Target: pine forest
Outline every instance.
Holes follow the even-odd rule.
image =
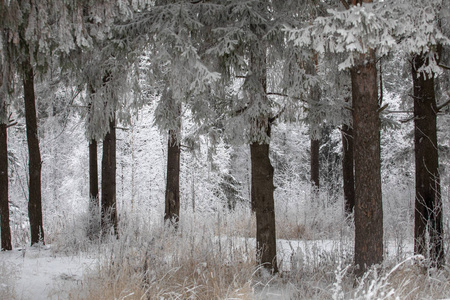
[[[0,0],[0,299],[450,299],[450,0],[26,0]]]

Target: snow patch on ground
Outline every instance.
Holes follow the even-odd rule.
[[[0,253],[0,264],[3,268],[2,273],[10,274],[9,278],[0,277],[6,282],[0,282],[0,290],[8,289],[14,291],[16,298],[26,300],[31,299],[35,300],[48,299],[67,299],[70,289],[77,285],[82,285],[84,273],[95,268],[98,260],[81,255],[73,256],[63,256],[52,251],[50,246],[41,246],[13,250]]]

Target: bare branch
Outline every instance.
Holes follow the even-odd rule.
[[[286,106],[284,106],[276,115],[270,118],[269,119],[269,123],[272,123],[277,120],[280,116],[285,110]]]
[[[385,110],[388,106],[388,104],[383,105],[385,106],[380,107],[377,111],[379,113],[380,113]]]
[[[301,98],[297,97],[290,96],[286,94],[282,93],[274,92],[269,92],[265,94],[267,95],[265,96],[277,96],[289,98],[302,101],[305,102],[307,102]]]
[[[387,110],[386,113],[392,114],[409,113],[413,113],[413,111],[411,110],[398,110],[400,111]]]
[[[350,9],[350,5],[344,0],[340,0],[340,1],[347,10]]]
[[[420,100],[420,97],[417,97],[411,94],[409,94],[407,95],[414,99],[419,100]]]
[[[8,124],[7,123],[6,128],[8,128],[14,126],[18,124],[18,122],[13,122]]]
[[[443,108],[450,104],[450,100],[447,101],[441,105],[440,104],[437,108],[437,112],[441,111]]]
[[[265,94],[268,96],[277,96],[286,97],[290,97],[286,94],[275,92],[269,92]]]
[[[401,123],[406,123],[415,119],[415,118],[413,115],[412,117],[402,120],[398,121]]]
[[[439,64],[439,68],[440,67],[446,70],[450,70],[450,67],[445,65]]]

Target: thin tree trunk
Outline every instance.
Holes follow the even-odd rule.
[[[355,198],[354,175],[354,171],[353,148],[353,132],[352,128],[347,125],[343,124],[341,133],[342,137],[343,156],[342,160],[343,178],[344,202],[344,208],[346,216],[350,216],[353,212],[355,204]]]
[[[440,187],[440,180],[438,167],[437,128],[436,122],[437,108],[435,96],[434,77],[417,71],[426,64],[426,54],[421,55],[416,55],[413,60],[412,71],[414,95],[414,122],[415,126],[414,130],[415,144],[415,183],[416,189],[415,212],[415,239],[414,250],[416,254],[421,254],[431,259],[432,263],[436,266],[441,266],[444,262],[443,227],[442,212],[442,203]],[[426,240],[427,232],[429,237],[429,241]]]
[[[97,142],[95,139],[91,139],[89,143],[89,214],[90,220],[88,232],[88,238],[93,239],[98,234],[100,229],[99,216],[99,197],[98,174],[98,169]]]
[[[42,165],[39,145],[37,120],[34,85],[34,71],[28,59],[23,64],[24,75],[23,73],[24,96],[25,108],[26,128],[29,156],[29,196],[28,211],[31,235],[31,245],[41,242],[44,243],[44,236],[42,212],[41,187],[41,169]]]
[[[103,230],[108,230],[113,225],[115,235],[118,235],[117,207],[116,200],[116,137],[115,118],[111,118],[109,126],[109,131],[105,136],[103,143],[102,170],[101,182],[102,186],[101,204],[102,220],[102,226]]]
[[[99,188],[98,183],[98,165],[97,146],[97,142],[95,139],[91,139],[89,145],[89,168],[90,190],[90,207],[93,208],[98,207]]]
[[[8,190],[8,168],[7,135],[7,124],[0,124],[0,213],[1,225],[0,229],[1,231],[1,250],[12,250],[11,238],[10,221],[9,205]]]
[[[274,169],[270,162],[269,153],[269,144],[252,143],[250,146],[251,154],[252,180],[252,199],[256,205],[256,215],[257,233],[256,235],[257,249],[261,264],[266,268],[270,270],[274,273],[278,272],[276,253],[275,211],[274,208],[274,186],[273,181]]]
[[[320,140],[311,138],[310,141],[310,178],[314,194],[318,191],[319,187],[319,174],[320,170],[319,157],[320,144]]]
[[[378,99],[377,74],[375,53],[372,49],[366,54],[361,56],[356,65],[351,70],[353,113],[354,153],[355,175],[355,264],[359,266],[356,275],[361,275],[373,265],[381,263],[383,259],[383,218],[381,184],[380,157],[380,122],[378,112]]]
[[[165,209],[164,220],[169,222],[176,228],[178,227],[180,207],[180,193],[179,189],[180,169],[180,146],[178,142],[177,132],[169,129],[168,146],[168,150],[167,171],[165,199]]]

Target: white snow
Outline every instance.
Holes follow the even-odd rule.
[[[56,254],[52,251],[50,246],[41,246],[13,250],[0,253],[0,264],[3,268],[2,272],[10,275],[7,282],[0,282],[0,290],[8,289],[13,290],[17,298],[25,300],[31,299],[35,300],[48,299],[67,299],[70,288],[76,285],[81,285],[83,282],[83,273],[95,267],[98,260],[81,255],[73,256],[65,256],[60,254]]]
[[[15,295],[15,299],[32,300],[51,299],[68,299],[71,288],[82,286],[86,271],[95,271],[98,266],[98,260],[94,254],[88,255],[84,253],[69,256],[52,250],[51,246],[37,246],[10,251],[0,252],[0,298],[8,288]],[[352,243],[344,243],[338,240],[290,240],[278,239],[277,244],[280,267],[283,271],[293,271],[308,265],[318,263],[324,253],[334,253],[339,256],[351,252]],[[233,242],[234,246],[244,246],[255,247],[255,239],[238,237],[223,236],[219,239],[223,243]],[[278,293],[276,289],[264,287],[259,293],[265,297],[278,295],[288,295],[285,291]],[[394,243],[389,243],[387,252],[395,255]],[[405,253],[412,254],[412,244],[406,244]]]

